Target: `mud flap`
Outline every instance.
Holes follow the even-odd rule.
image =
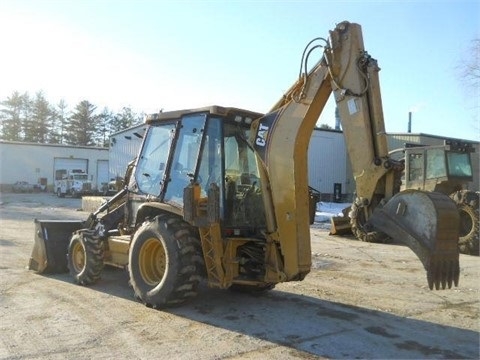
[[[67,262],[67,258],[68,246],[73,232],[85,227],[85,221],[41,220],[34,219],[35,232],[34,245],[28,266],[28,270],[33,270],[39,273],[60,273],[68,271]]]
[[[368,222],[378,231],[382,231],[396,241],[406,244],[417,256],[421,261],[427,273],[427,280],[430,289],[440,289],[451,288],[453,282],[458,287],[459,275],[459,251],[458,247],[459,231],[459,216],[454,202],[446,195],[439,193],[414,190],[407,190],[395,195],[383,208],[376,208]]]

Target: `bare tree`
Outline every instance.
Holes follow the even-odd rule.
[[[465,80],[467,85],[472,88],[478,91],[480,84],[480,39],[474,39],[468,53],[467,58],[463,60],[461,66],[460,66],[462,78]]]
[[[462,86],[466,92],[467,97],[467,101],[472,102],[473,116],[473,127],[478,134],[480,130],[480,121],[479,117],[480,97],[480,39],[473,39],[467,53],[463,58],[457,68],[460,76]]]

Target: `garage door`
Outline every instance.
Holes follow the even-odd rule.
[[[69,171],[78,169],[84,171],[84,172],[88,172],[88,159],[84,159],[64,158],[54,158],[54,172],[53,170],[54,177],[53,177],[55,180],[55,175],[57,170],[65,170]]]
[[[109,181],[109,164],[108,160],[98,160],[97,163],[97,189],[102,189],[102,185],[107,185]]]

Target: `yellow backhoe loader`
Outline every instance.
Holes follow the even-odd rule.
[[[459,274],[458,231],[458,213],[452,201],[445,195],[420,191],[395,192],[395,175],[399,165],[388,157],[384,136],[374,136],[384,133],[377,64],[364,50],[361,26],[343,21],[330,34],[329,40],[318,39],[321,44],[309,43],[302,57],[302,70],[298,80],[266,115],[240,109],[215,106],[205,108],[158,113],[147,117],[148,128],[137,158],[125,177],[126,187],[84,222],[36,220],[36,237],[29,268],[41,272],[69,270],[76,283],[87,285],[99,280],[104,264],[127,268],[135,296],[146,305],[158,308],[182,303],[195,295],[198,284],[204,276],[209,286],[242,291],[263,291],[271,289],[279,282],[302,280],[311,270],[311,256],[307,149],[314,126],[332,91],[341,113],[348,147],[359,154],[354,170],[357,182],[359,230],[370,236],[375,232],[397,239],[410,247],[424,264],[430,288],[443,289],[458,284]],[[309,69],[313,51],[323,48],[321,59]]]

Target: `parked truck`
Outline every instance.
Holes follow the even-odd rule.
[[[88,174],[84,171],[80,169],[66,170],[68,169],[60,169],[55,171],[55,191],[58,197],[62,198],[66,196],[79,197],[85,195],[93,194],[92,182],[88,178]]]

